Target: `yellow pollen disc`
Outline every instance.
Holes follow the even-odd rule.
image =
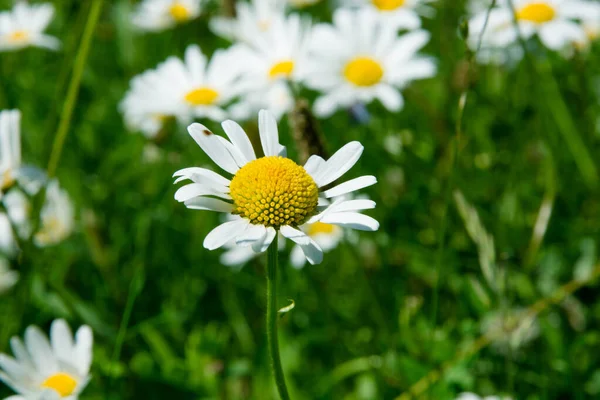
[[[173,18],[174,19],[178,22],[182,22],[188,20],[190,17],[190,13],[188,9],[183,5],[177,2],[175,3],[169,8],[169,12]]]
[[[285,60],[287,61],[282,61],[277,63],[273,65],[269,72],[269,78],[273,79],[281,77],[290,77],[293,71],[294,67],[294,62],[290,60]]]
[[[318,188],[312,177],[300,166],[290,159],[277,156],[270,156],[257,159],[248,163],[237,172],[230,183],[230,192],[234,205],[233,213],[249,220],[252,224],[278,228],[283,225],[297,226],[303,224],[316,210],[318,199]]]
[[[540,24],[548,22],[554,19],[555,15],[555,11],[553,7],[548,4],[543,2],[537,3],[531,3],[521,8],[517,13],[517,19],[522,20],[529,21]]]
[[[19,30],[14,32],[9,35],[9,41],[18,42],[25,41],[29,38],[29,34],[28,32],[23,30]]]
[[[405,0],[372,0],[374,6],[383,11],[390,11],[394,10],[403,6],[405,2]]]
[[[218,96],[218,92],[210,88],[206,87],[202,87],[188,92],[185,96],[185,100],[189,103],[193,105],[208,105],[212,104],[216,100]]]
[[[309,236],[313,236],[321,234],[332,234],[334,231],[336,227],[335,225],[319,222],[317,222],[309,226],[308,233]]]
[[[384,71],[378,62],[368,57],[357,57],[346,64],[343,72],[346,79],[355,85],[365,87],[375,85],[382,79]]]
[[[61,397],[65,397],[71,395],[74,391],[77,385],[77,381],[73,377],[68,374],[60,372],[47,378],[40,387],[52,389],[58,393]]]

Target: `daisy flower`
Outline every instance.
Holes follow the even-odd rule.
[[[65,239],[71,234],[74,224],[74,209],[67,192],[59,187],[58,181],[54,180],[48,184],[46,195],[46,201],[41,211],[41,227],[34,237],[36,245],[43,247],[57,244]]]
[[[3,258],[0,258],[0,294],[4,293],[13,286],[15,285],[18,280],[19,275],[18,272],[14,271],[9,268],[9,264],[7,260]]]
[[[294,100],[287,81],[298,82],[302,80],[307,62],[310,33],[310,21],[302,18],[298,14],[275,19],[270,29],[257,35],[241,48],[245,52],[243,56],[245,68],[241,79],[245,87],[251,88],[231,110],[234,118],[246,119],[255,114],[261,109],[267,109],[273,113],[277,119],[293,108]]]
[[[178,24],[186,22],[196,18],[200,15],[201,7],[201,0],[143,0],[137,7],[131,18],[132,23],[139,29],[145,31],[161,31],[172,27]]]
[[[166,117],[174,116],[182,123],[188,123],[195,118],[208,118],[214,120],[223,120],[227,114],[224,108],[243,88],[237,82],[242,67],[238,55],[239,48],[234,46],[226,50],[217,50],[209,61],[198,46],[193,45],[186,48],[184,60],[174,57],[169,58],[154,70],[145,72],[132,80],[131,88],[120,105],[127,125],[142,130],[149,137],[157,133]]]
[[[209,28],[217,35],[233,41],[245,42],[251,40],[258,34],[269,29],[274,20],[284,16],[285,2],[281,0],[251,0],[250,2],[236,1],[236,18],[218,17],[213,17],[209,23]]]
[[[403,99],[398,89],[403,87],[413,80],[430,77],[436,73],[436,65],[429,59],[415,54],[426,44],[430,36],[427,32],[419,30],[398,36],[395,26],[379,18],[377,14],[369,10],[357,10],[337,9],[333,17],[333,25],[321,24],[314,27],[311,45],[311,61],[307,69],[305,83],[308,87],[325,93],[314,103],[314,111],[318,116],[327,117],[340,108],[348,108],[357,103],[368,103],[377,98],[389,111],[399,111],[403,105]]]
[[[193,182],[178,189],[174,198],[192,209],[208,210],[231,214],[232,220],[219,225],[206,236],[203,246],[210,250],[220,248],[232,239],[240,246],[251,246],[255,252],[265,252],[278,232],[300,246],[305,256],[312,265],[322,262],[322,248],[302,230],[303,225],[320,221],[361,230],[373,231],[379,229],[378,221],[357,211],[374,208],[375,202],[360,200],[343,201],[328,206],[326,199],[349,193],[374,184],[377,180],[372,176],[363,176],[347,181],[327,190],[322,189],[338,179],[356,163],[362,154],[363,146],[358,142],[351,142],[344,146],[327,161],[318,156],[311,156],[303,167],[286,157],[286,148],[279,143],[276,119],[267,111],[262,109],[259,113],[259,130],[264,157],[258,158],[247,135],[239,125],[231,120],[223,122],[222,127],[230,140],[214,134],[203,125],[196,123],[188,127],[191,136],[207,155],[222,169],[232,176],[231,180],[205,168],[186,168],[175,173],[176,183],[188,179]]]
[[[92,330],[87,326],[80,327],[73,338],[70,328],[63,319],[53,321],[50,330],[50,342],[42,331],[36,326],[31,326],[26,329],[24,343],[18,337],[13,337],[10,342],[14,358],[4,354],[0,354],[0,379],[20,396],[11,396],[11,400],[42,399],[53,399],[76,400],[89,381],[89,371],[92,359],[92,353],[93,339]]]
[[[30,5],[26,2],[17,2],[11,11],[0,12],[0,51],[18,50],[29,46],[40,47],[55,50],[60,47],[60,42],[57,38],[45,34],[44,31],[51,21],[54,13],[54,9],[52,5],[48,3]]]
[[[498,0],[498,7],[491,11],[488,24],[486,28],[486,41],[497,47],[505,47],[515,42],[519,36],[514,24],[514,18],[516,18],[520,33],[525,40],[537,35],[545,46],[553,50],[560,50],[575,43],[584,41],[586,37],[585,29],[579,21],[592,17],[600,20],[600,4],[582,0],[514,0],[515,13],[514,17],[509,0]],[[469,24],[471,38],[469,42],[473,46],[480,35],[484,25],[486,9],[473,17]]]
[[[359,7],[371,10],[376,12],[389,23],[396,26],[397,29],[405,29],[410,30],[417,29],[422,25],[418,11],[427,0],[342,0],[342,6]]]
[[[20,129],[20,123],[21,115],[18,110],[4,110],[0,112],[0,193],[11,187],[14,183],[21,165],[21,152]]]

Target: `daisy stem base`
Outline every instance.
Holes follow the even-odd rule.
[[[276,299],[277,287],[278,251],[278,235],[275,235],[275,239],[268,248],[267,294],[267,334],[269,354],[275,381],[279,395],[282,400],[288,400],[290,399],[286,385],[280,358],[278,338],[278,327],[277,323],[278,315]]]

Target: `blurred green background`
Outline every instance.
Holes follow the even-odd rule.
[[[406,106],[395,115],[375,103],[368,106],[370,120],[363,125],[344,111],[319,122],[330,155],[348,141],[359,140],[366,146],[363,156],[347,177],[374,174],[380,183],[362,192],[378,203],[372,214],[382,225],[377,233],[360,233],[357,245],[345,243],[326,255],[322,264],[293,270],[288,263],[290,244],[281,257],[280,306],[293,299],[297,307],[280,319],[282,360],[293,399],[394,399],[446,361],[450,367],[430,380],[416,398],[451,399],[462,391],[510,395],[516,399],[591,399],[600,397],[600,299],[595,281],[545,309],[522,330],[513,330],[526,307],[557,292],[559,286],[574,279],[587,280],[595,273],[600,235],[600,198],[595,170],[577,168],[582,155],[569,149],[568,140],[581,140],[597,169],[600,146],[599,112],[600,62],[598,45],[569,59],[534,46],[530,58],[513,67],[481,66],[470,69],[458,26],[466,14],[464,1],[433,2],[435,17],[423,20],[432,37],[424,52],[438,60],[437,77],[414,83],[404,91]],[[207,53],[229,44],[208,31],[206,18],[220,12],[218,3],[210,3],[200,19],[159,34],[135,35],[127,20],[134,1],[104,2],[57,175],[77,206],[78,230],[62,245],[23,255],[21,268],[33,273],[0,299],[0,351],[8,352],[9,338],[35,323],[46,330],[53,319],[64,316],[73,327],[88,323],[96,333],[92,379],[81,399],[276,399],[267,356],[264,324],[266,256],[259,257],[238,272],[219,264],[220,251],[208,252],[201,243],[220,218],[214,213],[189,210],[174,200],[171,174],[182,167],[211,165],[208,158],[186,134],[185,127],[169,124],[157,144],[126,130],[117,107],[133,77],[172,55],[182,56],[186,45],[196,43]],[[48,32],[64,42],[59,53],[36,49],[0,54],[0,109],[17,108],[22,111],[23,158],[28,164],[46,166],[74,60],[91,1],[54,0],[57,14]],[[487,331],[496,329],[500,338],[469,357],[456,356]],[[548,226],[541,236],[532,235],[542,204],[553,209]],[[316,20],[330,21],[332,5],[321,3],[304,10]],[[286,117],[280,123],[280,136],[293,158],[296,152]],[[456,131],[459,95],[470,88],[459,136]],[[250,135],[258,135],[255,121],[244,125]],[[9,9],[12,1],[1,0],[0,9]],[[201,121],[219,133],[218,123]],[[468,204],[455,201],[460,192]],[[312,101],[316,93],[303,93]],[[2,386],[0,396],[11,392]]]

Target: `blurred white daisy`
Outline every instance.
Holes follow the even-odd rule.
[[[209,62],[198,46],[192,45],[186,49],[184,60],[174,57],[169,58],[155,69],[145,72],[132,80],[130,89],[120,105],[127,125],[132,128],[141,130],[148,136],[154,136],[160,129],[166,117],[174,116],[182,123],[189,123],[195,118],[208,118],[214,120],[223,120],[227,115],[224,107],[244,89],[237,83],[243,63],[238,55],[239,48],[235,45],[226,50],[217,50]]]
[[[0,113],[0,194],[10,187],[14,184],[21,166],[21,152],[20,125],[21,113],[17,110],[2,110]]]
[[[50,342],[42,331],[36,326],[31,326],[26,329],[24,344],[18,337],[13,337],[10,342],[14,358],[4,354],[0,354],[0,379],[20,396],[10,396],[11,400],[55,399],[76,400],[89,381],[89,371],[92,359],[93,336],[90,328],[84,325],[78,329],[74,338],[68,325],[63,319],[53,321],[50,330]]]
[[[589,1],[581,0],[514,0],[515,16],[508,0],[498,0],[498,6],[491,10],[484,37],[485,43],[491,47],[505,47],[514,43],[518,37],[518,33],[514,23],[514,18],[517,19],[520,34],[527,40],[536,34],[546,47],[553,50],[560,50],[586,39],[586,33],[580,21],[590,18],[600,19],[600,4]],[[469,24],[470,39],[469,44],[474,49],[484,27],[487,10],[483,10],[472,18]]]
[[[137,7],[131,18],[132,22],[138,29],[146,31],[160,31],[171,28],[177,24],[186,22],[196,18],[200,15],[202,0],[143,0]]]
[[[362,176],[345,182],[327,190],[322,189],[345,174],[360,158],[364,147],[358,142],[351,142],[344,146],[327,161],[317,156],[312,155],[303,167],[286,157],[286,148],[280,144],[276,119],[267,111],[262,109],[259,113],[259,130],[264,156],[258,158],[247,135],[239,125],[232,121],[223,121],[222,126],[230,141],[214,134],[203,125],[195,123],[188,128],[189,133],[208,156],[221,168],[234,177],[229,179],[205,168],[188,168],[175,172],[176,183],[188,179],[194,182],[177,189],[174,198],[192,209],[209,210],[232,214],[234,219],[220,225],[211,231],[204,240],[204,246],[210,250],[220,248],[234,238],[239,246],[251,246],[255,252],[264,252],[274,239],[277,232],[301,246],[305,256],[311,264],[321,263],[322,251],[318,244],[301,230],[302,225],[319,221],[361,230],[373,231],[378,229],[379,222],[357,211],[374,208],[375,202],[362,200],[351,200],[328,206],[319,206],[319,196],[322,204],[327,204],[323,200],[352,192],[376,183],[375,176]]]
[[[540,330],[539,323],[535,315],[531,315],[526,309],[520,308],[516,308],[505,311],[498,311],[488,314],[482,322],[481,329],[484,334],[492,339],[492,347],[503,354],[507,354],[510,350],[514,351],[527,344],[539,336]]]
[[[217,35],[233,41],[242,42],[250,40],[260,33],[268,30],[276,19],[283,17],[286,2],[282,0],[251,0],[250,2],[240,1],[236,2],[236,18],[218,17],[213,17],[209,23],[209,28]]]
[[[512,400],[508,397],[492,396],[481,397],[473,393],[465,392],[466,393],[462,393],[455,399],[458,400]]]
[[[52,4],[47,3],[30,5],[26,2],[18,0],[12,10],[0,12],[0,51],[18,50],[29,46],[40,47],[55,50],[60,47],[60,42],[57,38],[45,34],[44,31],[50,23],[54,14],[54,9]]]
[[[431,59],[416,55],[417,51],[427,43],[430,35],[426,32],[419,30],[398,36],[395,26],[379,18],[377,14],[369,10],[359,10],[337,9],[333,17],[333,25],[321,24],[314,27],[311,48],[311,60],[306,76],[305,82],[307,86],[325,93],[314,103],[314,110],[317,115],[323,117],[329,116],[337,109],[350,107],[357,103],[368,103],[377,98],[389,111],[399,111],[403,106],[403,99],[398,89],[403,87],[413,80],[431,77],[436,73],[436,66]]]
[[[395,25],[397,29],[404,29],[411,30],[419,28],[421,24],[420,16],[418,11],[424,7],[425,12],[432,10],[423,4],[429,0],[341,0],[342,6],[361,7],[375,11],[390,24]]]
[[[12,190],[2,197],[2,202],[6,212],[0,212],[0,252],[4,256],[13,257],[18,247],[15,233],[19,238],[24,239],[28,237],[30,232],[30,225],[28,219],[30,211],[30,202],[26,195],[21,190]]]
[[[41,212],[41,223],[40,230],[36,233],[34,238],[36,245],[43,247],[57,244],[67,238],[72,232],[74,225],[74,211],[73,206],[67,192],[59,187],[58,181],[54,180],[48,184],[46,195],[46,200]]]
[[[268,109],[279,120],[283,114],[291,110],[294,104],[294,99],[287,82],[300,82],[305,72],[307,62],[310,33],[310,21],[297,14],[288,17],[276,18],[273,22],[271,28],[254,36],[247,44],[241,47],[244,68],[241,80],[248,89],[248,93],[241,98],[231,110],[232,117],[242,119],[246,119],[255,114],[261,109]]]
[[[4,293],[13,286],[15,285],[18,280],[19,276],[18,272],[14,271],[10,269],[9,263],[5,258],[0,258],[0,294]]]

